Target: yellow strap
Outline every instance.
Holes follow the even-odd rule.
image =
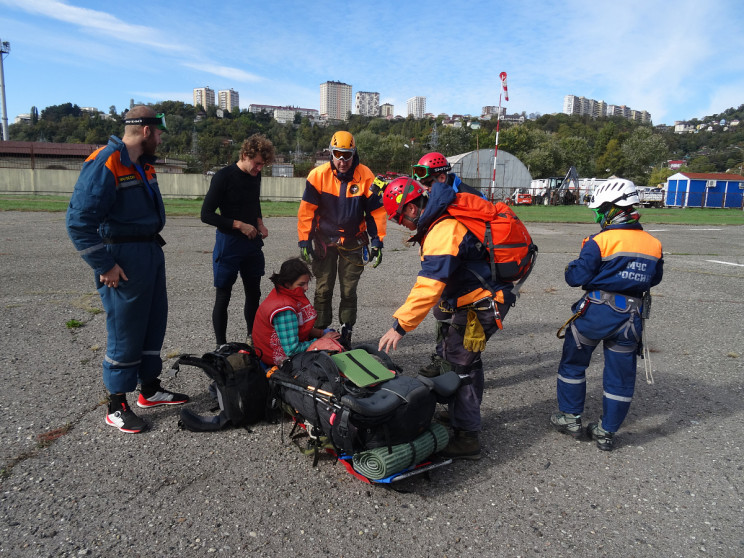
[[[578,318],[580,314],[577,312],[568,319],[559,329],[556,334],[556,336],[560,339],[566,338],[565,337],[565,330],[572,322]]]

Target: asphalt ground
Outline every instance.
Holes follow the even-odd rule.
[[[178,407],[137,410],[152,426],[144,434],[128,435],[106,425],[101,366],[105,344],[105,320],[89,269],[76,254],[66,234],[63,214],[2,212],[0,216],[0,297],[2,301],[0,349],[0,555],[14,556],[412,556],[701,556],[736,557],[744,555],[744,381],[744,302],[744,227],[647,226],[665,245],[665,279],[653,292],[652,314],[647,329],[655,385],[647,385],[641,360],[635,397],[614,452],[600,452],[593,442],[573,440],[550,429],[547,416],[555,409],[555,377],[562,347],[555,330],[570,316],[569,305],[580,296],[563,281],[564,265],[577,255],[583,237],[597,230],[595,225],[530,225],[541,256],[517,303],[484,353],[487,386],[483,404],[483,460],[461,461],[394,485],[395,489],[361,483],[327,457],[313,469],[311,460],[287,442],[288,424],[267,424],[215,433],[190,433],[177,428]],[[165,229],[170,315],[163,353],[170,363],[179,352],[202,353],[213,349],[211,259],[214,231],[193,218],[170,218]],[[391,324],[391,313],[403,302],[418,270],[417,248],[405,247],[406,232],[391,224],[381,267],[365,270],[359,290],[360,314],[353,342],[376,342]],[[294,218],[268,218],[267,276],[297,252]],[[430,317],[404,339],[394,357],[408,375],[427,362],[433,346],[433,322]],[[165,386],[192,395],[191,408],[206,414],[211,407],[205,375],[195,368],[185,368]],[[601,354],[599,350],[588,372],[587,422],[601,415]],[[242,289],[234,290],[228,338],[243,341]],[[70,319],[84,323],[82,328],[65,327]],[[264,296],[272,286],[264,279]]]

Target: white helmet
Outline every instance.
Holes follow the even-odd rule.
[[[622,207],[631,206],[640,202],[636,187],[632,181],[625,179],[611,179],[595,188],[587,207],[591,209],[596,209],[607,203]]]

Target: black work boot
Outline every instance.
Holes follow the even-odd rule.
[[[455,430],[454,437],[440,454],[441,456],[454,459],[480,460],[481,456],[481,446],[479,441],[478,432],[465,431]]]
[[[347,350],[351,350],[352,326],[345,323],[341,325],[340,332],[340,336],[338,340],[341,345]]]

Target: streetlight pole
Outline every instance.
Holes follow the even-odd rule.
[[[4,42],[0,40],[0,95],[2,110],[2,141],[8,141],[8,123],[6,103],[4,79],[3,59],[10,51],[10,43],[6,41]]]

